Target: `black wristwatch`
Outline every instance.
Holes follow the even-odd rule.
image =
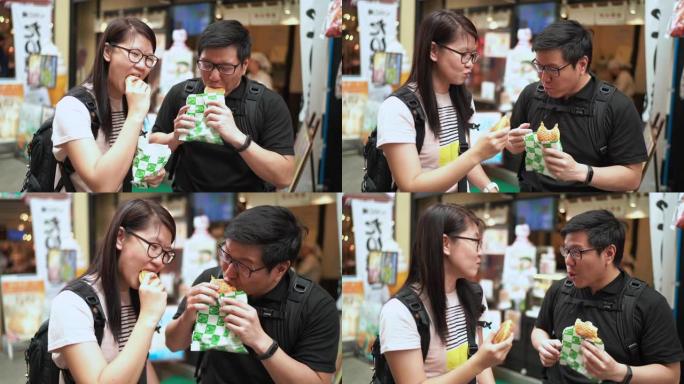
[[[259,360],[265,360],[273,356],[279,347],[279,346],[276,340],[273,340],[273,342],[266,352],[262,354],[258,355],[255,356]]]
[[[593,169],[591,165],[587,165],[588,169],[586,178],[584,182],[585,185],[589,185],[591,182],[593,178],[594,173]]]
[[[252,141],[251,137],[250,135],[246,135],[246,138],[244,142],[240,147],[236,148],[236,151],[239,153],[247,149],[248,148]]]
[[[627,372],[625,376],[625,377],[621,383],[623,384],[627,384],[631,383],[632,377],[633,377],[633,373],[631,368],[628,364],[627,367]]]

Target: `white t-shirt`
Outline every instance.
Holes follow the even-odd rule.
[[[87,138],[94,139],[91,128],[91,122],[90,115],[86,106],[76,98],[72,96],[66,96],[57,103],[53,123],[52,139],[53,145],[53,154],[58,161],[64,161],[67,156],[66,150],[62,145],[68,142]],[[95,141],[99,149],[102,154],[106,153],[117,138],[125,119],[123,111],[112,111],[112,136],[108,142],[102,129],[99,129],[97,137]],[[78,174],[75,172],[71,174],[71,180],[77,192],[92,192]],[[55,187],[62,176],[58,165],[55,180]],[[122,184],[117,189],[119,192],[122,188]]]
[[[419,154],[422,170],[426,171],[436,169],[457,159],[459,152],[458,124],[462,124],[458,120],[458,116],[448,93],[435,93],[440,124],[441,128],[438,139],[430,129],[429,121],[425,120],[425,136],[422,148]],[[408,106],[395,96],[386,99],[381,105],[378,112],[377,137],[377,147],[381,149],[383,144],[398,143],[416,143],[416,133],[413,116]],[[446,191],[452,192],[457,190],[457,183]],[[474,104],[470,106],[474,109]]]
[[[93,315],[87,303],[76,293],[66,290],[59,293],[51,303],[51,311],[49,319],[48,340],[48,352],[52,352],[52,359],[58,367],[63,369],[67,368],[65,360],[61,353],[55,351],[65,346],[89,342],[97,342],[95,334]],[[120,292],[122,312],[121,343],[116,341],[108,323],[105,323],[102,342],[100,346],[105,359],[108,363],[114,360],[127,341],[137,320],[127,291]],[[101,306],[105,312],[105,318],[108,319],[106,302],[101,281],[92,286],[99,297]],[[92,277],[88,277],[88,281],[92,282]],[[60,383],[64,382],[60,376]]]
[[[446,295],[447,300],[446,317],[448,330],[446,346],[436,332],[434,325],[433,316],[430,304],[426,299],[425,295],[421,295],[421,299],[427,310],[430,317],[430,342],[427,356],[424,362],[424,370],[428,378],[442,375],[466,362],[469,345],[467,339],[467,330],[464,311],[455,290]],[[420,338],[415,320],[412,316],[408,308],[397,299],[393,298],[384,305],[381,311],[379,325],[379,333],[381,349],[381,354],[390,351],[421,349]],[[483,296],[483,306],[488,306]],[[480,320],[484,319],[483,315]]]

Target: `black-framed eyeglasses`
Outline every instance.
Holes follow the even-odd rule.
[[[159,58],[153,55],[146,55],[141,51],[137,49],[132,49],[110,43],[106,43],[113,47],[121,49],[127,51],[129,61],[135,64],[139,63],[144,57],[145,61],[144,63],[148,68],[152,68],[159,62]]]
[[[559,249],[561,254],[564,258],[571,257],[575,260],[581,261],[583,254],[587,252],[597,250],[596,248],[590,248],[586,249],[574,248],[568,249],[564,247],[560,247]]]
[[[482,243],[482,238],[477,238],[469,237],[454,235],[449,235],[450,238],[453,238],[467,240],[472,241],[476,243],[476,249],[479,251],[481,249]]]
[[[216,67],[220,73],[228,75],[235,73],[235,70],[242,64],[215,64],[209,61],[203,60],[197,60],[197,66],[201,71],[210,72]]]
[[[540,65],[535,58],[532,62],[532,64],[537,72],[537,73],[541,75],[543,71],[549,74],[553,77],[559,77],[560,75],[560,71],[569,66],[570,64],[571,63],[566,64],[561,67],[557,67],[545,65]]]
[[[171,250],[164,250],[163,246],[159,243],[151,242],[145,239],[139,235],[131,231],[126,229],[125,232],[137,238],[146,244],[147,244],[147,256],[152,259],[155,259],[161,256],[163,264],[168,264],[172,262],[175,257],[175,251]]]
[[[462,52],[442,44],[436,43],[435,44],[452,52],[459,54],[461,57],[461,63],[463,64],[467,64],[470,60],[474,64],[477,62],[480,56],[478,52]]]
[[[225,242],[218,245],[218,252],[220,261],[227,264],[227,267],[233,264],[237,267],[238,273],[243,276],[247,276],[247,278],[251,278],[251,275],[254,273],[267,268],[268,267],[264,266],[255,269],[239,261],[234,259],[231,255],[224,250]]]

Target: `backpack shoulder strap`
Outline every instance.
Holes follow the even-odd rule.
[[[73,96],[85,105],[90,115],[91,121],[91,130],[95,139],[97,139],[98,133],[100,126],[100,121],[96,101],[92,94],[84,86],[80,85],[75,87],[69,91],[68,95]]]
[[[258,82],[248,79],[247,80],[244,102],[245,102],[245,110],[248,122],[250,126],[248,129],[255,132],[261,125],[261,115],[258,110],[258,102],[265,90],[265,86]]]
[[[97,294],[90,284],[81,279],[75,281],[65,288],[79,295],[88,305],[93,314],[95,334],[99,345],[102,341],[105,322],[104,312]]]
[[[407,87],[402,87],[391,95],[400,99],[408,107],[412,114],[414,119],[414,127],[416,131],[416,145],[419,155],[424,142],[425,134],[425,123],[426,119],[425,114],[416,93],[411,90]]]
[[[466,330],[469,347],[468,354],[468,358],[472,357],[478,351],[479,347],[477,341],[477,327],[479,326],[485,328],[491,328],[491,322],[481,321],[478,319],[472,319],[474,320],[471,325],[468,325]],[[480,303],[483,301],[484,293],[482,288],[479,283],[467,281],[468,284],[478,303]],[[480,306],[480,313],[484,312],[484,307]]]
[[[426,309],[419,297],[410,287],[405,286],[397,293],[395,297],[408,308],[416,323],[421,341],[421,348],[423,359],[424,361],[428,352],[430,340],[430,320]]]
[[[638,362],[640,352],[638,340],[639,340],[635,324],[635,311],[637,302],[647,286],[645,282],[630,276],[628,282],[626,283],[620,296],[620,311],[618,314],[617,329],[618,335],[629,358],[632,363]]]
[[[616,91],[616,87],[602,80],[597,80],[596,88],[591,103],[593,110],[593,117],[590,123],[590,133],[594,150],[598,152],[603,159],[606,156],[608,151],[608,146],[607,139],[604,134],[606,131],[603,126],[606,119],[607,112],[610,102]]]
[[[188,95],[197,93],[202,90],[203,90],[204,86],[202,82],[201,82],[199,78],[194,78],[186,80],[181,96],[183,97],[184,102]]]
[[[459,140],[459,156],[463,155],[469,148],[467,140],[467,127],[472,128],[472,124],[466,121],[460,114],[458,109],[455,104],[458,97],[458,92],[456,87],[450,85],[449,90],[450,96],[454,110],[458,117],[457,126],[457,132]],[[465,176],[457,182],[457,192],[467,192],[468,186],[467,181],[467,177]]]

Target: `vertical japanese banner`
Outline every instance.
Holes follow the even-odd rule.
[[[666,298],[671,308],[674,306],[676,274],[677,272],[677,228],[672,225],[672,220],[677,210],[678,204],[677,194],[673,193],[649,193],[649,214],[651,241],[654,288]]]
[[[654,166],[661,168],[665,152],[665,131],[671,103],[674,39],[668,37],[667,31],[674,2],[673,0],[646,0],[645,9],[645,38],[646,60],[646,103],[643,118],[646,123],[644,134],[649,150],[653,141],[653,135],[657,130],[661,130],[660,138],[655,142],[656,156],[653,157],[644,177],[641,190],[656,190],[655,185],[661,181],[654,179]]]
[[[328,90],[327,83],[329,68],[329,39],[324,36],[325,22],[329,1],[301,0],[300,5],[300,30],[302,91],[302,106],[299,116],[299,121],[303,123],[295,142],[295,159],[297,164],[303,160],[309,162],[303,156],[309,141],[308,133],[312,133],[315,127],[317,127],[313,142],[311,154],[313,161],[313,169],[306,163],[296,191],[312,191],[314,186],[310,183],[318,173],[318,167],[323,147],[322,138],[323,116],[326,112],[326,94]]]
[[[28,59],[30,55],[44,53],[47,48],[52,46],[52,5],[42,6],[13,2],[11,6],[14,32],[14,36],[16,75],[16,79],[22,83],[26,83],[26,68]]]
[[[370,132],[377,124],[377,113],[382,102],[392,93],[392,88],[389,84],[375,85],[371,80],[373,58],[376,53],[394,51],[402,46],[397,42],[397,27],[398,1],[390,4],[359,0],[358,5],[360,55],[361,59],[361,79],[368,81],[368,98],[364,112],[363,131]]]
[[[389,297],[389,292],[387,286],[382,284],[372,284],[369,280],[368,268],[369,264],[368,259],[379,252],[395,247],[393,224],[393,218],[394,202],[380,202],[361,200],[352,200],[352,216],[354,224],[354,232],[356,256],[356,266],[357,276],[361,279],[364,289],[364,303],[360,309],[356,338],[358,351],[361,355],[365,355],[367,359],[371,359],[371,348],[378,331],[378,320],[382,305]]]
[[[30,202],[33,232],[34,247],[36,260],[36,269],[38,276],[45,281],[46,298],[48,302],[52,300],[67,282],[75,277],[75,272],[78,265],[78,251],[74,251],[72,246],[67,246],[67,242],[71,242],[72,236],[71,209],[71,199],[51,199],[31,198]]]
[[[359,37],[361,48],[361,79],[370,79],[370,74],[371,62],[373,54],[377,52],[385,52],[390,44],[397,40],[397,22],[398,2],[390,4],[361,0],[357,3],[359,23]]]

